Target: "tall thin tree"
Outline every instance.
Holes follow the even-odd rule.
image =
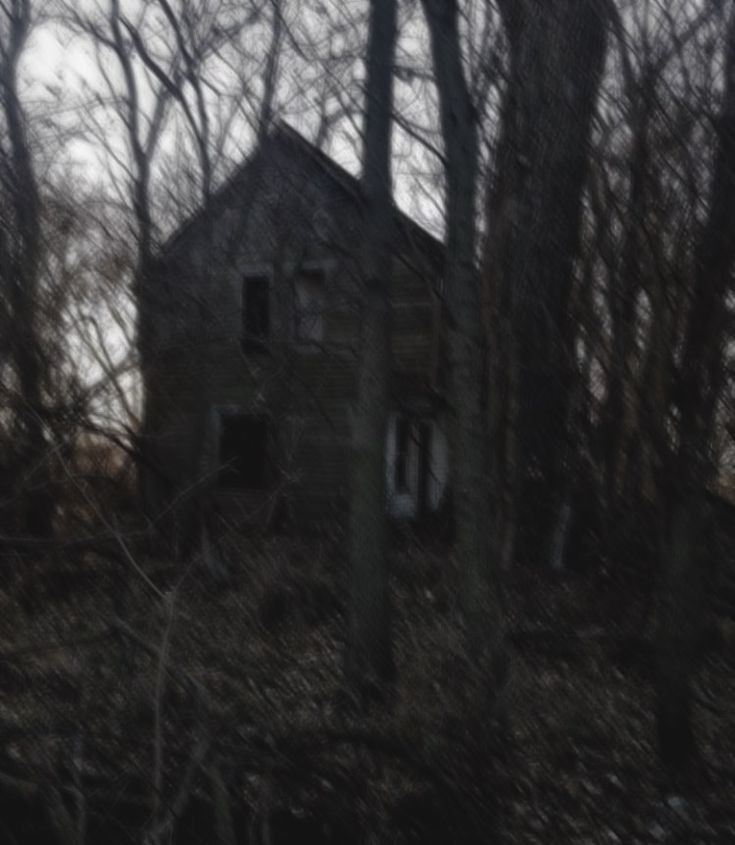
[[[0,95],[8,147],[0,146],[0,177],[10,218],[0,246],[0,281],[5,289],[10,311],[9,327],[12,364],[17,388],[14,409],[16,440],[13,461],[17,484],[27,491],[22,498],[20,520],[23,529],[43,536],[52,532],[53,502],[50,494],[46,436],[44,421],[44,362],[40,336],[39,315],[40,278],[42,258],[42,202],[26,117],[19,93],[19,64],[33,24],[35,10],[30,0],[13,0],[2,5],[0,15]]]
[[[704,609],[705,586],[703,554],[706,526],[704,515],[705,492],[716,476],[717,464],[713,446],[717,417],[717,407],[725,378],[725,348],[729,318],[726,299],[733,291],[732,272],[735,261],[735,13],[731,12],[725,41],[724,90],[721,112],[716,123],[717,142],[708,215],[696,251],[695,277],[676,388],[679,418],[678,445],[667,468],[668,491],[667,518],[662,546],[661,579],[656,671],[656,712],[660,754],[664,763],[675,770],[682,770],[692,763],[697,752],[692,719],[691,677],[695,664]]]
[[[388,584],[385,458],[390,369],[391,245],[393,230],[393,211],[391,177],[391,158],[393,67],[397,22],[396,0],[371,0],[370,11],[362,179],[364,198],[364,246],[361,258],[362,289],[360,354],[357,381],[357,398],[353,421],[353,467],[350,530],[350,637],[347,664],[348,675],[360,684],[382,684],[393,676]]]
[[[463,575],[462,601],[471,643],[476,655],[486,654],[493,661],[500,657],[501,637],[501,619],[497,590],[497,573],[493,573],[494,553],[489,517],[490,511],[488,473],[488,429],[483,397],[484,356],[480,304],[480,278],[476,262],[477,229],[478,141],[477,115],[464,73],[456,0],[422,0],[430,35],[435,77],[439,100],[446,169],[446,226],[447,256],[444,276],[448,317],[450,372],[453,421],[452,454],[453,499],[457,534],[456,549]]]
[[[505,379],[504,371],[512,373],[503,417],[504,445],[512,438],[517,445],[513,462],[508,462],[514,505],[512,511],[519,525],[524,557],[537,560],[548,557],[558,501],[566,496],[567,426],[574,373],[574,328],[569,318],[569,301],[580,232],[583,191],[589,156],[589,141],[606,51],[608,0],[501,0],[500,6],[509,45],[510,67],[494,186],[488,201],[487,281],[494,318],[487,327],[494,344],[495,373]]]

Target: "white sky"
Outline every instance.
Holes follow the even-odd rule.
[[[89,105],[96,90],[108,96],[97,68],[94,52],[88,39],[78,35],[73,37],[51,21],[35,27],[24,55],[22,78],[29,87],[24,98],[33,116],[51,115],[56,125],[62,125],[65,134],[63,153],[55,159],[55,166],[73,167],[76,178],[91,182],[110,183],[106,177],[112,165],[101,157],[101,145],[97,140],[82,136],[85,104]],[[435,233],[440,233],[442,227],[436,176],[440,169],[439,161],[397,129],[395,135],[394,185],[397,204]],[[282,70],[280,97],[282,116],[309,137],[314,125],[314,115],[304,108],[304,100],[296,104],[289,93],[303,83],[310,70],[288,64]],[[414,80],[409,84],[397,83],[397,106],[402,114],[418,123],[430,122],[432,110],[428,101],[426,83]],[[343,119],[327,152],[354,174],[359,171],[359,150],[353,124]],[[422,33],[413,25],[405,34],[399,47],[402,64],[421,63],[422,57],[414,57],[417,45],[421,43]],[[115,140],[115,147],[123,154],[125,149],[121,125],[112,118],[106,120],[104,130],[108,142]],[[248,152],[241,143],[237,150],[231,142],[228,160],[219,178],[242,162]],[[49,132],[49,142],[42,145],[47,154],[59,144],[53,142],[53,128],[43,119],[32,121],[37,132]],[[174,138],[170,133],[161,140],[160,153],[171,154],[175,145]],[[118,71],[115,60],[107,52],[105,69],[113,78]],[[122,0],[122,12],[135,10],[139,0]],[[347,39],[361,36],[349,32],[341,38],[341,44],[347,44]],[[316,61],[311,69],[312,76],[318,71]],[[246,135],[231,136],[235,143]]]

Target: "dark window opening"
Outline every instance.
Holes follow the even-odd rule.
[[[409,488],[408,478],[409,472],[409,464],[410,448],[412,437],[412,427],[409,421],[403,418],[399,418],[396,425],[396,444],[395,467],[395,487],[398,492],[406,492]]]
[[[242,309],[242,346],[244,351],[263,350],[270,333],[270,301],[269,280],[267,276],[245,277],[243,284]]]
[[[266,487],[267,477],[268,428],[266,419],[241,415],[223,415],[220,422],[219,463],[219,482],[221,486],[231,488],[260,489]]]

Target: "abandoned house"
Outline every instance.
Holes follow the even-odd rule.
[[[359,181],[286,125],[280,124],[202,210],[189,219],[163,246],[156,269],[141,294],[140,319],[150,350],[144,375],[148,489],[159,508],[194,500],[243,525],[262,523],[284,516],[298,524],[343,517],[349,500],[350,456],[350,414],[355,394],[360,338],[360,273],[361,191]],[[399,519],[415,519],[441,508],[446,497],[448,469],[440,299],[442,243],[396,209],[392,287],[392,386],[385,469],[390,514]]]

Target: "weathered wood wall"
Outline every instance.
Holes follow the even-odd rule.
[[[168,477],[171,496],[186,496],[186,490],[198,490],[227,501],[238,498],[232,491],[214,493],[217,459],[213,417],[218,409],[238,409],[244,413],[265,416],[271,421],[276,468],[272,486],[296,520],[330,518],[343,513],[347,500],[349,461],[349,407],[354,396],[356,366],[360,340],[360,270],[357,259],[360,231],[360,206],[355,181],[294,134],[282,130],[245,166],[213,201],[209,215],[195,218],[168,243],[162,256],[160,273],[149,299],[155,301],[157,334],[156,367],[151,371],[146,389],[159,469]],[[441,310],[436,288],[441,246],[415,225],[397,213],[392,305],[392,344],[394,359],[395,408],[421,406],[427,410],[441,388]],[[318,344],[298,342],[294,335],[293,273],[299,268],[324,268],[324,340]],[[271,336],[264,350],[244,352],[241,345],[242,281],[247,274],[271,273]],[[255,507],[264,494],[240,494]]]

